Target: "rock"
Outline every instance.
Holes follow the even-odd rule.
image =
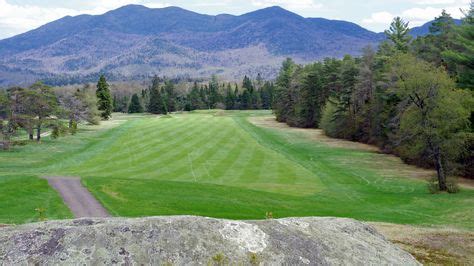
[[[192,265],[196,264],[281,265],[388,265],[420,265],[411,255],[392,244],[370,226],[352,219],[332,218],[292,218],[273,220],[251,221],[238,221],[187,216],[173,216],[169,217],[154,217],[134,219],[118,218],[102,218],[52,221],[0,228],[0,265],[23,264],[57,265],[109,265],[113,264],[128,265]]]

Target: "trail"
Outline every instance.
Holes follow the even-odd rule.
[[[80,178],[74,177],[44,177],[53,188],[58,191],[60,195],[63,199],[66,204],[74,214],[75,218],[90,217],[110,217],[110,215],[107,211],[80,182]]]

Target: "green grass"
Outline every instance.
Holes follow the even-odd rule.
[[[49,191],[45,183],[31,176],[56,175],[81,176],[84,184],[113,215],[134,217],[139,216],[188,214],[237,219],[264,219],[266,212],[272,212],[274,217],[301,216],[333,216],[357,218],[361,220],[430,225],[445,225],[463,228],[474,229],[474,190],[463,189],[460,194],[428,194],[425,182],[403,176],[403,171],[398,171],[387,156],[365,151],[331,147],[288,130],[261,128],[248,122],[248,116],[269,115],[263,111],[247,112],[202,111],[190,113],[176,114],[166,118],[150,116],[119,116],[116,121],[121,120],[120,125],[83,130],[76,136],[64,138],[54,141],[46,140],[42,145],[28,145],[10,153],[0,153],[0,181],[4,179],[11,183],[8,199],[20,197],[34,207],[40,196],[21,189],[31,183]],[[0,200],[0,222],[24,222],[32,218],[22,210],[9,208],[5,202]],[[53,218],[67,218],[70,214],[61,206],[56,204],[47,211]],[[30,176],[9,181],[7,176]],[[383,162],[384,169],[370,162]],[[57,200],[57,195],[50,191],[50,197]]]
[[[49,219],[72,218],[70,211],[66,208],[58,195],[53,189],[48,186],[47,181],[33,176],[0,176],[0,223],[5,223],[9,224],[29,222],[35,222],[39,220],[40,214],[34,209],[41,208],[45,210],[45,216]]]

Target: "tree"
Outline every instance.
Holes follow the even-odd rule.
[[[408,46],[411,39],[409,26],[409,22],[405,22],[402,18],[398,17],[396,17],[391,24],[390,28],[384,32],[387,36],[389,40],[390,39],[398,50],[402,52],[407,52],[408,50]]]
[[[98,103],[98,110],[101,111],[101,116],[104,120],[108,120],[111,116],[112,110],[113,110],[111,93],[110,94],[109,86],[104,75],[101,75],[97,84],[96,97],[97,95]]]
[[[442,56],[446,61],[454,65],[455,69],[455,75],[458,86],[462,88],[470,89],[474,89],[474,13],[474,2],[471,2],[470,10],[466,13],[461,26],[455,28],[454,30],[456,34],[452,39],[453,45],[444,51],[443,50]]]
[[[164,96],[163,98],[160,88],[160,80],[156,75],[153,79],[151,87],[149,88],[150,96],[149,103],[147,107],[148,112],[152,113],[153,114],[167,114],[167,113]]]
[[[465,99],[472,96],[468,93],[464,93],[455,90],[455,84],[444,70],[433,66],[410,55],[399,55],[393,59],[392,68],[394,76],[398,80],[394,89],[403,100],[400,104],[405,109],[401,115],[400,132],[402,142],[401,148],[416,154],[427,154],[432,160],[437,172],[439,190],[448,191],[446,180],[446,166],[459,156],[465,144],[462,137],[463,133],[470,125],[469,117],[473,102]]]
[[[2,140],[0,143],[0,148],[7,150],[10,148],[10,144],[11,138],[16,132],[16,127],[15,123],[12,119],[12,114],[10,106],[10,102],[7,95],[4,91],[0,91],[0,136]]]
[[[176,111],[176,101],[177,95],[175,91],[174,83],[171,81],[167,80],[166,82],[165,80],[164,91],[163,95],[165,102],[165,106],[167,113]]]
[[[242,91],[243,89],[241,100],[241,109],[256,109],[256,102],[254,85],[253,84],[249,77],[245,76],[244,77],[242,84]]]
[[[226,109],[227,110],[232,110],[236,109],[236,95],[235,95],[230,83],[227,84],[225,99],[224,102]]]
[[[450,63],[442,57],[442,53],[447,50],[453,48],[454,44],[453,40],[454,40],[456,36],[455,29],[456,25],[452,17],[444,9],[441,15],[435,19],[430,28],[430,33],[426,36],[417,38],[412,44],[414,52],[416,56],[434,64],[437,66],[441,66],[445,67],[450,75],[454,76],[455,68],[454,64]]]
[[[136,93],[132,96],[130,104],[128,108],[128,113],[141,113],[143,112],[143,108],[140,102],[138,95]]]
[[[274,87],[273,83],[266,81],[260,90],[260,96],[262,103],[261,108],[264,109],[272,109],[272,107],[274,100]]]
[[[289,90],[292,77],[296,68],[296,65],[291,58],[287,58],[283,63],[276,81],[275,96],[275,101],[273,105],[276,117],[279,122],[286,122],[289,115],[290,106],[292,105],[292,99],[290,93],[289,95]]]
[[[31,90],[23,88],[18,87],[14,87],[7,90],[8,94],[9,106],[11,114],[9,119],[17,125],[25,130],[28,134],[30,140],[34,139],[35,116],[33,108],[34,108],[36,95]]]
[[[88,95],[88,86],[81,89],[77,89],[74,93],[64,95],[59,98],[59,102],[63,110],[63,114],[69,121],[68,125],[69,131],[73,134],[76,132],[77,126],[81,121],[86,121],[92,124],[98,124],[98,117],[100,114],[97,109],[96,100],[94,96],[93,98]]]
[[[208,101],[208,105],[209,109],[213,109],[216,108],[218,102],[220,101],[221,97],[219,93],[219,85],[218,80],[216,75],[213,75],[210,82],[209,81],[208,92],[208,98],[207,96]]]
[[[198,109],[203,108],[204,104],[201,98],[200,91],[200,89],[197,83],[198,82],[194,82],[193,87],[192,87],[190,92],[187,95],[187,102],[185,110],[190,111]]]
[[[29,89],[31,93],[33,103],[31,107],[30,106],[32,112],[35,116],[36,136],[36,140],[39,141],[41,140],[41,131],[45,121],[49,120],[53,120],[57,119],[53,116],[58,114],[58,101],[51,87],[47,86],[40,82],[36,82],[38,83],[33,84]]]

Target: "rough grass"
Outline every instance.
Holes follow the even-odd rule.
[[[191,113],[175,114],[165,119],[153,116],[118,117],[105,129],[81,131],[77,136],[64,138],[57,141],[22,147],[12,153],[0,153],[0,179],[12,174],[30,176],[54,175],[81,176],[85,185],[112,214],[131,217],[155,215],[188,214],[237,219],[264,219],[266,212],[272,212],[275,218],[290,216],[329,216],[350,217],[362,220],[410,224],[449,226],[474,230],[474,190],[464,189],[458,194],[428,194],[425,181],[410,178],[402,165],[391,162],[391,158],[369,150],[350,147],[336,147],[289,130],[256,126],[248,121],[249,117],[268,115],[268,112],[225,112],[205,111]],[[32,195],[22,195],[26,199],[34,200]],[[5,217],[18,215],[14,213],[5,213]],[[376,161],[380,163],[363,163]]]
[[[418,261],[426,265],[474,265],[474,232],[449,228],[429,228],[414,226],[383,223],[371,223],[375,228],[391,241],[410,253],[416,257]]]

